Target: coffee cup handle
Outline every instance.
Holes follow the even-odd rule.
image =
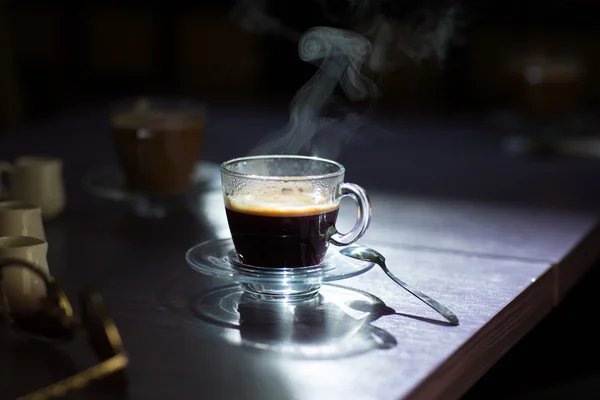
[[[372,212],[370,200],[365,190],[361,187],[355,184],[349,183],[341,183],[340,187],[341,197],[351,197],[357,205],[358,211],[357,219],[353,228],[347,233],[339,233],[334,225],[330,229],[328,240],[335,245],[340,246],[350,245],[358,240],[364,235],[370,224]]]
[[[5,185],[4,184],[4,173],[9,174],[11,173],[13,169],[13,165],[8,162],[4,161],[0,161],[0,198],[8,197],[8,191]]]

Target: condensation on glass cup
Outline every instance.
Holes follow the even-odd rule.
[[[240,158],[224,162],[221,167],[223,193],[229,227],[238,257],[244,264],[263,267],[288,268],[318,265],[323,261],[330,243],[340,246],[349,245],[362,237],[369,226],[371,215],[371,206],[366,192],[358,185],[344,182],[345,167],[337,162],[315,157],[277,155]],[[349,233],[339,233],[335,227],[341,198],[347,196],[357,203],[359,217]]]

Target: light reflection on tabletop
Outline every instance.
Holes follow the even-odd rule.
[[[316,298],[296,303],[279,303],[258,301],[244,295],[237,284],[218,288],[203,295],[195,303],[197,314],[202,320],[225,327],[220,336],[231,344],[257,350],[267,351],[295,358],[322,359],[343,357],[362,353],[376,349],[388,349],[396,346],[396,339],[388,333],[370,324],[371,322],[388,313],[394,314],[381,300],[365,292],[336,285],[324,285]]]

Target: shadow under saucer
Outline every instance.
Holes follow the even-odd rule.
[[[224,339],[235,345],[301,358],[336,358],[363,353],[373,349],[388,349],[394,347],[397,343],[396,339],[389,333],[371,324],[375,320],[388,313],[380,311],[387,308],[381,300],[370,294],[359,290],[336,285],[328,284],[322,286],[317,296],[300,302],[274,302],[262,301],[249,295],[238,284],[218,288],[190,299],[190,308],[194,314],[203,320],[227,328],[222,335]]]

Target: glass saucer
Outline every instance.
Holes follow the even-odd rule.
[[[257,299],[272,301],[301,301],[311,298],[317,294],[322,283],[345,279],[359,275],[371,269],[375,264],[357,260],[341,255],[338,248],[330,246],[325,259],[321,264],[314,266],[290,268],[268,268],[243,264],[238,258],[231,238],[207,241],[199,244],[187,250],[185,257],[189,265],[197,272],[218,278],[239,282],[242,289],[249,295]]]
[[[194,201],[199,195],[212,190],[220,190],[220,168],[217,164],[206,161],[199,161],[196,165],[191,178],[193,183],[191,190],[184,195],[176,196],[159,196],[131,189],[127,187],[125,178],[118,166],[112,165],[99,167],[87,173],[83,180],[84,188],[93,195],[106,199],[119,202],[127,202],[132,205],[135,213],[140,216],[146,217],[161,218],[165,216],[168,210],[183,207],[189,207],[189,203]]]

